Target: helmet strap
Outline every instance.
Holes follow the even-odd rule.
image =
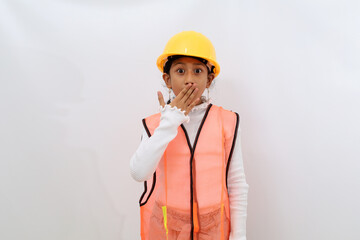
[[[171,101],[171,89],[170,87],[168,91],[169,95],[169,101]]]

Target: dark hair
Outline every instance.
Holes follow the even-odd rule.
[[[208,61],[205,59],[199,57],[183,55],[173,55],[168,57],[168,61],[165,64],[163,70],[163,72],[169,74],[172,63],[177,59],[184,57],[190,57],[196,59],[205,64],[206,68],[208,69],[208,73],[214,73],[214,71],[213,71],[215,67],[213,65],[210,70],[209,67],[207,65]]]

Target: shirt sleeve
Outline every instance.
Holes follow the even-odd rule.
[[[170,107],[169,105],[165,105],[165,107],[160,107],[161,116],[159,126],[155,130],[152,136],[149,138],[144,128],[141,142],[135,153],[133,155],[130,161],[130,168],[131,176],[137,181],[141,182],[150,179],[155,171],[160,160],[169,142],[175,138],[177,134],[179,126],[184,122],[189,122],[189,116],[185,116],[185,112],[175,107]]]
[[[234,148],[232,158],[230,162],[229,170],[228,175],[228,189],[230,205],[231,227],[230,240],[246,240],[246,231],[247,209],[247,202],[249,185],[247,184],[245,174],[244,172],[243,159],[241,147],[241,139],[240,135],[241,131],[240,126],[238,128],[237,137]]]

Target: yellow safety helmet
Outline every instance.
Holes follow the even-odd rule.
[[[216,77],[220,72],[220,66],[216,60],[216,56],[215,49],[211,42],[207,37],[200,33],[193,31],[184,31],[175,35],[168,41],[162,54],[158,57],[157,62],[157,66],[161,72],[163,72],[165,64],[167,61],[169,56],[176,55],[181,55],[197,57],[207,60],[210,64],[214,66],[213,71]]]

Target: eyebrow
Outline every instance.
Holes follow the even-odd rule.
[[[180,64],[186,64],[182,62],[178,62],[174,64],[174,66]],[[194,63],[194,65],[199,65],[204,66],[203,63]]]

